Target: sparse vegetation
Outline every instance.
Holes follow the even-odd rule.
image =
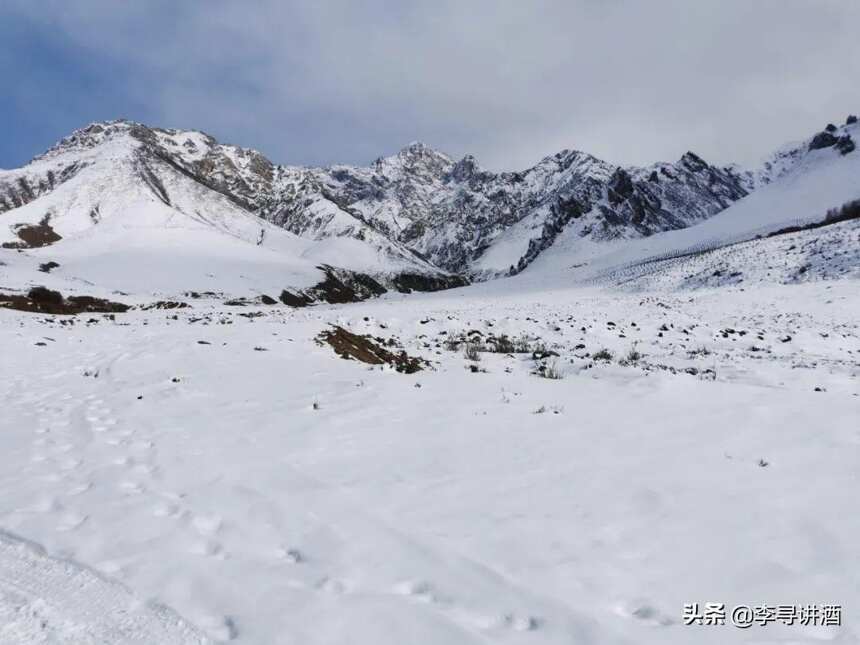
[[[442,345],[446,351],[457,351],[463,346],[465,353],[473,351],[491,353],[513,354],[528,353],[536,349],[543,349],[543,345],[539,342],[533,346],[531,341],[527,336],[523,335],[516,338],[512,338],[505,334],[498,336],[488,336],[485,341],[480,341],[476,338],[448,337],[443,341]]]
[[[448,351],[458,351],[461,341],[457,339],[449,337],[444,340],[443,345],[444,349]]]
[[[559,365],[557,361],[553,360],[552,362],[540,365],[536,373],[540,376],[552,380],[560,380],[564,378],[564,373]]]
[[[512,354],[519,353],[527,353],[532,350],[529,338],[524,335],[512,340],[508,335],[503,334],[497,337],[492,337],[488,339],[488,346],[486,351],[492,351],[498,353]]]
[[[469,341],[471,342],[466,343],[464,349],[464,355],[467,360],[474,361],[476,362],[481,360],[480,354],[482,347],[480,343]]]
[[[592,360],[598,361],[611,362],[614,356],[614,355],[610,350],[606,348],[602,348],[594,353],[592,356]]]
[[[643,356],[638,350],[635,343],[628,352],[623,361],[627,364],[634,364],[641,360]]]

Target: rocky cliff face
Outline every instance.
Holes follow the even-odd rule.
[[[475,273],[476,262],[491,248],[498,237],[516,225],[528,221],[507,264],[495,267],[495,274],[520,270],[573,220],[582,220],[581,235],[599,239],[648,235],[660,231],[687,226],[712,215],[747,194],[740,176],[731,170],[712,167],[690,152],[675,164],[658,164],[649,168],[617,168],[580,151],[563,151],[522,172],[493,173],[482,169],[471,155],[456,161],[417,142],[391,157],[379,159],[367,168],[339,166],[312,169],[276,168],[274,206],[260,215],[302,236],[357,235],[364,225],[410,247],[441,268],[458,273]]]

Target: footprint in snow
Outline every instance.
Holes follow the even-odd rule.
[[[672,625],[675,621],[671,618],[649,603],[642,601],[634,601],[616,607],[616,613],[626,618],[633,619],[650,626],[667,626]]]
[[[396,584],[393,590],[396,594],[412,597],[422,602],[437,602],[439,599],[433,588],[429,582],[422,580],[409,580]]]
[[[130,468],[131,472],[132,472],[138,475],[147,477],[155,475],[157,470],[157,467],[147,463],[137,463]]]
[[[292,548],[278,547],[275,551],[275,557],[280,560],[293,564],[301,563],[305,561],[304,555],[297,549]]]
[[[80,484],[71,487],[66,490],[65,493],[68,496],[77,496],[84,493],[92,488],[92,482],[87,481]]]
[[[137,482],[129,481],[124,481],[119,483],[119,489],[125,493],[129,495],[135,495],[143,493],[145,491],[145,487],[141,484]]]
[[[217,642],[222,642],[234,640],[238,637],[239,631],[234,619],[228,616],[202,616],[198,618],[197,624],[207,632],[207,634]]]
[[[159,503],[154,507],[152,512],[154,517],[176,518],[180,517],[183,513],[181,508],[177,505],[172,503]]]
[[[508,612],[496,615],[479,617],[476,621],[479,627],[488,630],[508,629],[520,632],[535,631],[540,627],[541,621],[538,617],[528,614],[519,614],[512,612]]]
[[[207,515],[197,515],[192,520],[192,524],[197,531],[202,535],[214,535],[219,531],[222,525],[223,521],[221,517],[217,515],[205,516]]]
[[[60,469],[64,471],[69,471],[77,469],[82,463],[80,459],[70,458],[60,463]]]
[[[210,539],[198,541],[190,547],[190,552],[196,555],[211,557],[217,557],[223,559],[226,557],[220,542]]]
[[[321,591],[334,595],[340,595],[349,592],[349,585],[344,581],[326,576],[316,583],[316,588]]]
[[[56,528],[57,531],[65,532],[72,531],[80,527],[88,518],[88,516],[72,511],[70,511],[65,513],[61,516]]]

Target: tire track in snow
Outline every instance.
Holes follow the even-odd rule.
[[[141,600],[120,583],[112,580],[78,563],[49,556],[40,546],[0,530],[0,645],[27,643],[73,642],[78,645],[136,643],[167,645],[206,644],[211,642],[205,635],[166,606]]]

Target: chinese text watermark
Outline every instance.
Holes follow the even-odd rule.
[[[683,608],[683,625],[693,625],[714,626],[728,624],[741,629],[778,623],[788,625],[815,626],[841,626],[842,606],[832,604],[780,605],[769,605],[765,604],[754,606],[740,604],[728,609],[725,603],[713,602],[704,603],[686,603]]]

